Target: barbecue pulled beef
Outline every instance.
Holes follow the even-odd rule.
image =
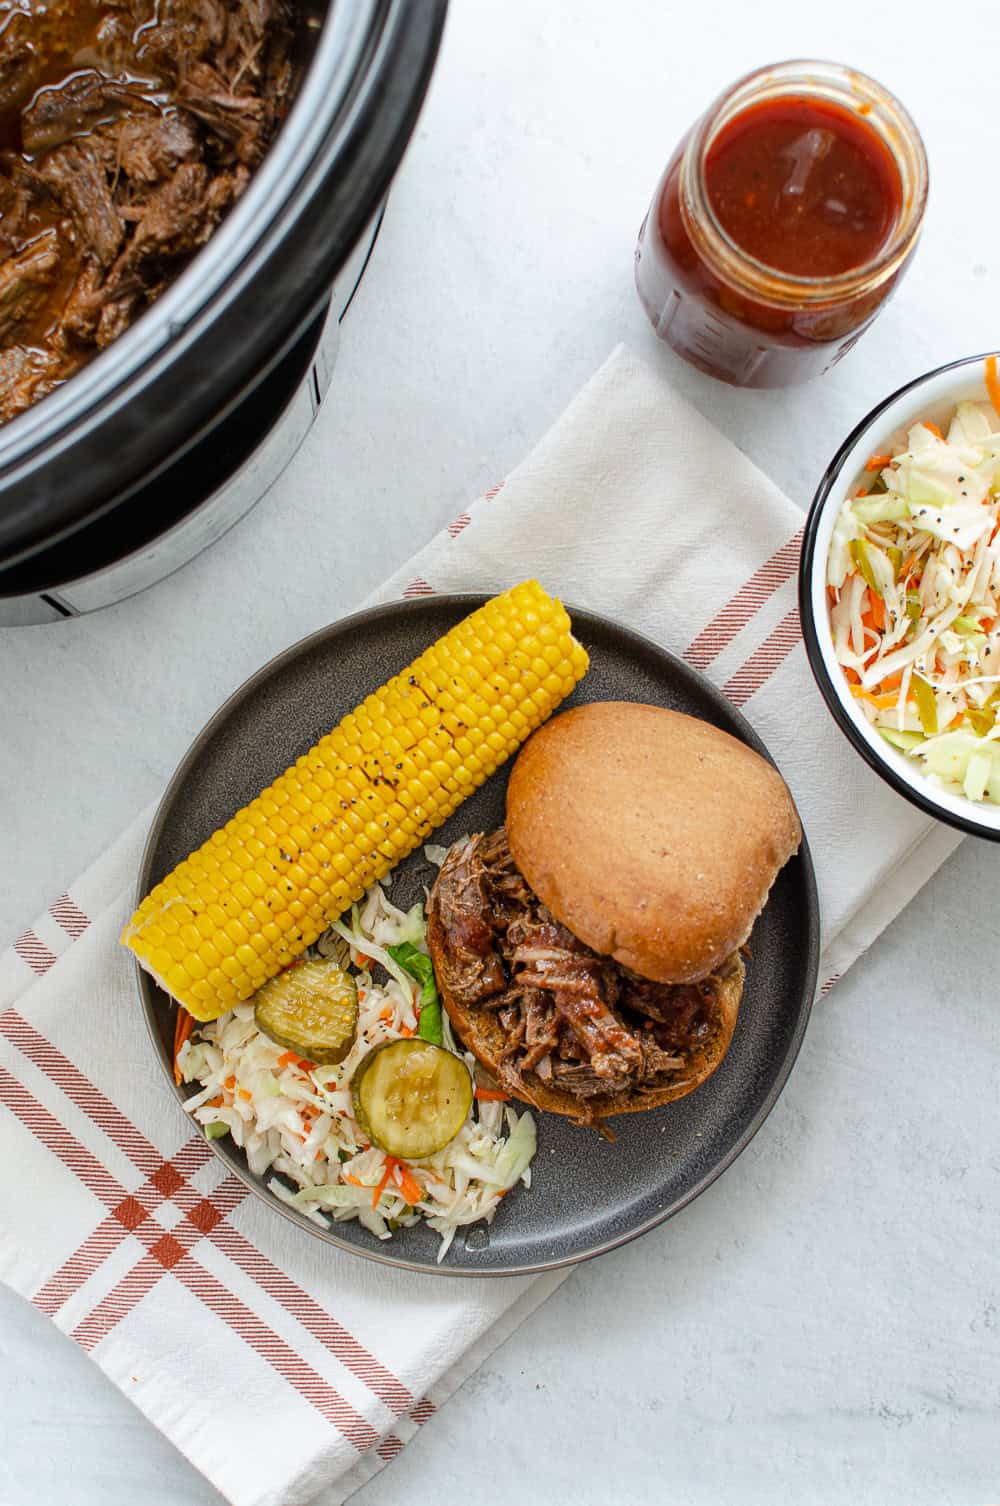
[[[0,420],[5,421],[62,383],[120,334],[173,280],[210,236],[248,182],[288,109],[297,76],[292,54],[294,0],[49,0],[13,10],[0,34]]]
[[[434,960],[443,989],[465,1010],[495,1009],[506,1040],[498,1070],[510,1087],[530,1086],[532,1075],[581,1099],[581,1117],[587,1118],[587,1099],[665,1085],[681,1085],[691,1056],[704,1051],[721,1025],[718,985],[727,970],[690,985],[659,984],[635,975],[610,958],[594,953],[559,923],[531,890],[511,857],[504,827],[487,837],[476,836],[449,854],[435,887],[433,902],[441,921],[442,941]]]

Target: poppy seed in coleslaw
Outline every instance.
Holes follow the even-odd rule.
[[[379,1239],[390,1239],[395,1230],[424,1221],[442,1237],[437,1260],[443,1260],[458,1228],[493,1218],[504,1194],[520,1181],[529,1187],[537,1134],[531,1113],[517,1112],[494,1093],[484,1100],[474,1096],[467,1118],[454,1139],[434,1155],[403,1163],[368,1142],[355,1116],[350,1082],[358,1065],[377,1044],[414,1037],[418,1028],[421,987],[387,951],[405,941],[426,953],[425,926],[421,904],[404,913],[393,905],[378,883],[349,915],[333,925],[311,952],[340,958],[356,979],[358,1000],[357,1034],[348,1056],[334,1066],[317,1066],[277,1044],[257,1028],[252,999],[201,1027],[180,1049],[177,1063],[183,1081],[198,1088],[184,1106],[210,1139],[228,1134],[245,1153],[250,1171],[268,1179],[271,1192],[325,1229],[333,1222],[357,1219]],[[472,1072],[475,1059],[457,1047],[444,1016],[444,1045],[461,1056]]]
[[[829,618],[835,653],[864,718],[894,749],[919,763],[930,784],[973,801],[1000,803],[1000,389],[995,356],[986,361],[986,401],[960,402],[941,427],[928,419],[911,427],[904,441],[870,457],[863,483],[843,501],[833,528],[827,564]]]

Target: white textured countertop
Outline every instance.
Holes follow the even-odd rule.
[[[0,633],[0,818],[4,835],[0,941],[10,941],[158,792],[194,734],[230,690],[280,648],[352,607],[394,567],[519,459],[621,338],[652,360],[803,507],[837,443],[874,402],[914,374],[1000,340],[1000,217],[994,185],[1000,26],[995,0],[968,0],[959,13],[847,0],[835,7],[719,0],[679,9],[656,0],[535,5],[526,0],[453,0],[439,71],[392,200],[376,256],[346,324],[329,400],[304,448],[267,500],[207,555],[144,596],[86,620]],[[355,1501],[370,1506],[414,1506],[431,1498],[476,1499],[478,1506],[663,1501],[675,1506],[791,1501],[810,1506],[983,1506],[1000,1491],[1000,1156],[996,1110],[1000,1054],[994,848],[970,840],[817,1011],[793,1077],[769,1121],[740,1161],[690,1209],[640,1242],[578,1270]],[[757,63],[798,54],[853,60],[896,90],[918,118],[929,152],[933,194],[923,245],[900,294],[848,359],[820,384],[783,394],[739,392],[711,383],[656,346],[632,292],[631,248],[650,190],[675,140],[719,88]],[[207,1506],[221,1499],[73,1346],[23,1303],[0,1290],[0,1506]]]

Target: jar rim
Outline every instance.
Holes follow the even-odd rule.
[[[849,66],[825,60],[793,59],[752,70],[727,88],[711,104],[691,131],[680,165],[680,208],[690,238],[716,275],[766,303],[786,307],[828,305],[876,290],[896,273],[912,249],[922,226],[928,191],[928,166],[922,138],[911,116],[895,95],[869,76]],[[768,99],[808,97],[857,111],[889,150],[900,176],[902,209],[887,239],[872,257],[841,273],[816,277],[789,273],[759,259],[739,245],[720,223],[709,198],[705,173],[708,151],[724,126],[754,105]]]

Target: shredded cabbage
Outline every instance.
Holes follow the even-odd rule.
[[[371,1048],[383,1041],[414,1035],[418,1022],[415,1006],[420,986],[393,961],[386,948],[405,939],[426,953],[426,928],[422,905],[399,911],[377,883],[350,913],[350,924],[338,921],[316,947],[327,956],[346,941],[358,985],[359,1017],[357,1038],[344,1063],[308,1070],[256,1028],[251,1001],[198,1028],[177,1059],[184,1081],[199,1086],[184,1106],[211,1139],[227,1133],[245,1150],[251,1170],[259,1177],[271,1173],[267,1186],[280,1199],[322,1226],[356,1218],[380,1240],[423,1220],[442,1237],[438,1258],[443,1259],[458,1229],[480,1221],[491,1222],[504,1195],[519,1182],[530,1187],[530,1165],[537,1146],[533,1116],[497,1101],[474,1102],[457,1138],[433,1157],[408,1163],[409,1180],[404,1184],[399,1165],[366,1142],[354,1117],[350,1085],[354,1069]],[[460,1050],[443,1016],[444,1044],[475,1070],[475,1057]],[[417,1184],[421,1200],[412,1206],[402,1194]],[[380,981],[373,974],[375,962],[389,975]],[[390,1175],[376,1198],[388,1167]]]
[[[883,465],[883,455],[842,503],[834,524],[827,562],[831,630],[835,652],[848,677],[861,714],[903,755],[918,760],[933,783],[970,800],[1000,801],[1000,769],[993,748],[1000,735],[1000,417],[989,402],[958,403],[943,438],[935,424],[918,423]]]

